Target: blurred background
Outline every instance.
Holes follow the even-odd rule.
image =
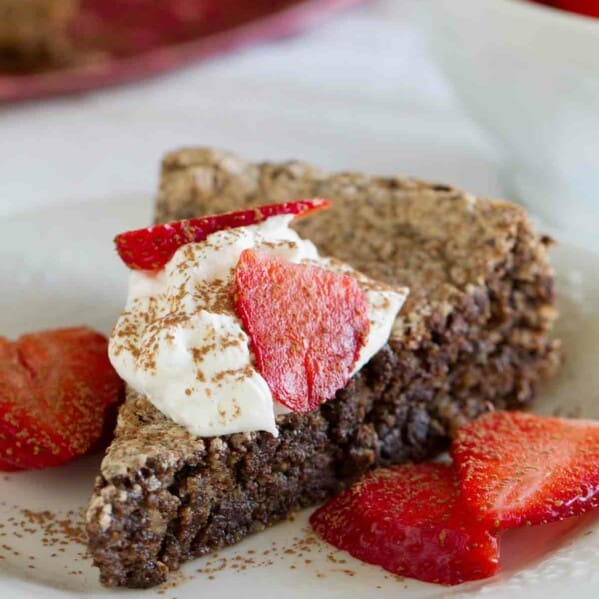
[[[563,0],[557,8],[520,0],[191,0],[183,1],[127,0],[0,0],[0,215],[27,211],[54,204],[148,199],[148,215],[155,190],[160,159],[168,150],[189,145],[218,146],[255,159],[301,159],[335,170],[361,170],[382,174],[404,174],[456,185],[485,196],[506,197],[526,203],[556,232],[587,244],[597,243],[599,162],[599,0]]]

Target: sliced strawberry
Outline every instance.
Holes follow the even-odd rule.
[[[16,404],[24,402],[29,389],[29,373],[20,362],[16,345],[5,338],[0,337],[0,405],[9,400]],[[10,461],[14,452],[16,439],[10,431],[6,430],[0,417],[0,471],[12,471],[20,469]]]
[[[599,17],[599,2],[596,0],[554,0],[553,5],[564,10],[594,17]]]
[[[61,463],[48,449],[38,444],[33,443],[26,435],[22,433],[15,426],[7,426],[4,421],[0,421],[0,455],[5,463],[13,468],[24,469],[42,469],[48,466],[57,465]]]
[[[495,529],[505,529],[528,524],[535,524],[559,520],[599,507],[599,422],[544,417],[518,412],[499,412],[488,414],[458,430],[451,451],[462,482],[464,497],[473,511],[486,525]]]
[[[299,218],[330,207],[330,203],[322,199],[308,199],[284,203],[259,206],[245,210],[198,218],[189,219],[123,233],[117,236],[114,241],[120,257],[126,265],[133,269],[158,270],[164,267],[179,247],[188,243],[202,241],[211,234],[221,230],[257,224],[273,216],[284,215],[294,215]]]
[[[258,369],[268,384],[275,399],[297,413],[316,409],[321,403],[333,397],[338,389],[346,385],[369,331],[368,308],[365,294],[353,277],[333,272],[312,265],[288,263],[267,253],[246,249],[241,255],[234,274],[236,310],[250,338]]]
[[[22,452],[15,444],[15,440],[9,441],[0,441],[0,456],[2,456],[2,460],[0,460],[0,470],[6,472],[11,472],[29,469],[34,469],[38,468],[37,463],[37,458],[33,459],[29,459],[29,452]],[[16,461],[19,465],[15,465]]]
[[[18,404],[24,401],[29,389],[30,379],[30,373],[21,361],[16,343],[13,343],[4,337],[0,337],[0,403],[7,401]]]
[[[311,525],[326,541],[366,562],[379,565],[391,572],[429,582],[452,584],[488,577],[497,572],[499,556],[497,539],[487,532],[471,516],[461,498],[457,474],[451,465],[428,463],[415,465],[411,464],[376,470],[313,513],[310,518]]]
[[[17,471],[22,469],[11,463],[9,459],[10,455],[13,451],[13,439],[7,439],[4,434],[0,430],[0,471],[8,472],[12,472]]]
[[[122,383],[108,361],[106,337],[85,328],[73,328],[24,335],[13,344],[3,339],[0,343],[0,459],[14,466],[24,468],[41,468],[58,465],[85,453],[96,443],[103,433],[106,418],[111,414],[122,393]]]
[[[0,460],[0,471],[7,472],[16,472],[22,470],[21,468],[16,467],[9,463]]]

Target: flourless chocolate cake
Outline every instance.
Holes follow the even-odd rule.
[[[87,515],[89,547],[104,584],[111,586],[147,587],[160,583],[186,560],[230,544],[336,492],[374,466],[428,459],[445,448],[456,426],[491,409],[521,408],[530,402],[542,382],[552,375],[560,364],[559,343],[548,336],[556,315],[553,276],[546,252],[551,240],[536,233],[522,208],[505,202],[480,199],[452,188],[399,177],[383,178],[354,173],[329,174],[299,162],[254,164],[222,151],[192,148],[170,154],[164,160],[155,221],[164,222],[260,204],[309,197],[333,199],[335,207],[296,225],[302,235],[316,243],[322,254],[338,257],[374,278],[412,289],[387,343],[335,398],[311,413],[278,415],[279,438],[265,432],[233,434],[215,438],[196,438],[163,415],[143,397],[131,390],[120,413],[115,438],[104,459]]]
[[[0,0],[0,71],[17,73],[35,71],[54,66],[63,66],[69,63],[71,56],[71,48],[67,38],[67,28],[72,18],[77,14],[78,0]]]

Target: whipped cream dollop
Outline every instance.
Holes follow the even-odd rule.
[[[367,295],[370,332],[352,374],[358,371],[387,341],[397,314],[407,296],[407,289],[389,287],[378,283],[334,260],[320,257],[314,244],[302,238],[288,226],[294,216],[284,215],[270,218],[260,224],[216,232],[202,242],[188,244],[179,248],[163,270],[156,272],[132,271],[130,275],[128,300],[110,338],[109,355],[114,368],[130,387],[142,394],[160,411],[195,435],[204,437],[251,431],[267,431],[277,436],[276,415],[287,412],[287,408],[275,401],[265,380],[256,369],[249,338],[236,314],[231,291],[234,270],[242,252],[247,249],[258,249],[293,263],[310,262],[325,268],[354,274]]]

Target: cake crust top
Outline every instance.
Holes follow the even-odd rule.
[[[333,256],[348,263],[369,276],[389,284],[401,284],[410,287],[410,295],[397,321],[393,336],[399,338],[409,334],[415,343],[426,333],[426,315],[433,309],[449,314],[456,303],[481,288],[498,269],[513,268],[512,278],[529,282],[536,277],[552,275],[546,251],[552,240],[536,233],[523,208],[505,201],[480,198],[452,187],[400,176],[382,177],[353,172],[329,173],[299,161],[253,163],[229,152],[208,148],[175,150],[164,158],[155,215],[156,222],[165,222],[212,213],[231,211],[261,203],[280,202],[309,197],[321,197],[334,201],[332,208],[295,225],[302,236],[315,242],[321,254]],[[530,259],[517,265],[504,263],[513,258],[516,244],[525,247]]]

